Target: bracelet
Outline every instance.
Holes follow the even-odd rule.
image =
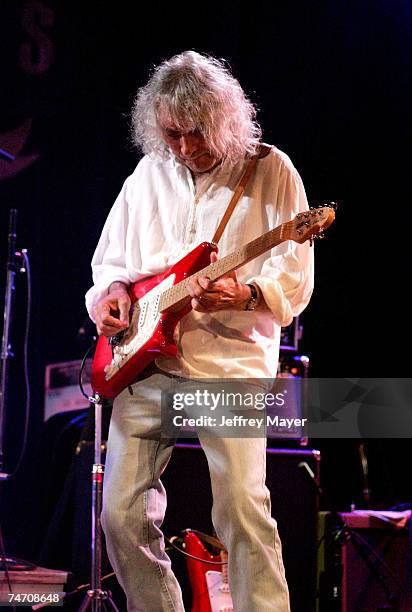
[[[251,296],[246,304],[244,311],[252,311],[256,309],[258,304],[258,293],[257,289],[254,284],[248,284],[246,285],[250,288],[251,294]]]

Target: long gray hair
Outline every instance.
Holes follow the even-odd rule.
[[[173,124],[177,129],[186,131],[197,130],[202,134],[212,154],[224,163],[236,163],[246,155],[254,153],[261,136],[261,129],[256,120],[256,109],[246,96],[239,83],[233,76],[223,61],[192,51],[187,51],[161,63],[153,72],[147,84],[137,91],[132,110],[132,134],[134,143],[146,154],[154,153],[166,159],[171,154],[162,139],[159,122]]]

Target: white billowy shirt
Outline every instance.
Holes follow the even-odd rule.
[[[203,241],[211,241],[247,163],[243,161],[231,167],[219,166],[195,184],[189,169],[173,157],[166,160],[145,156],[127,179],[107,219],[92,261],[94,286],[86,293],[86,305],[92,319],[94,306],[115,280],[128,284],[164,271]],[[241,282],[258,284],[270,310],[241,311],[230,310],[208,313],[191,312],[181,319],[177,332],[179,353],[177,357],[159,356],[156,360],[157,367],[167,372],[190,378],[263,378],[276,376],[281,327],[289,324],[307,305],[313,289],[313,251],[308,242],[302,244],[286,241],[238,269],[237,274]],[[287,155],[273,147],[268,155],[257,162],[256,169],[236,207],[219,243],[219,256],[224,256],[257,237],[291,219],[299,212],[307,209],[307,202],[301,178]]]

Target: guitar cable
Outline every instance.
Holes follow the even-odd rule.
[[[96,344],[96,337],[93,337],[93,339],[92,343],[83,356],[79,372],[78,381],[78,385],[83,396],[90,402],[90,398],[89,394],[86,393],[83,386],[82,380],[84,368],[85,368],[86,360],[91,351],[95,348]]]
[[[210,561],[200,558],[185,551],[174,543],[176,541],[182,541],[182,536],[173,536],[170,538],[164,536],[166,541],[176,550],[187,557],[202,563],[210,565],[227,565],[228,561]],[[200,536],[205,535],[200,532],[195,530],[190,529],[186,529],[182,533],[192,532]]]

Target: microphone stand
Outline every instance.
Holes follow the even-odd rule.
[[[4,321],[1,350],[0,358],[1,366],[0,393],[0,481],[7,480],[10,476],[3,472],[4,459],[3,452],[3,438],[5,414],[6,395],[7,387],[8,362],[13,355],[9,339],[10,335],[12,310],[14,291],[14,279],[16,271],[16,235],[17,213],[17,209],[11,209],[9,219],[8,250],[7,273],[6,287],[4,305]],[[0,148],[0,156],[10,163],[15,160],[15,156],[8,152]]]
[[[14,291],[14,282],[16,271],[16,259],[15,255],[16,245],[16,233],[17,209],[11,209],[9,218],[8,253],[7,270],[6,287],[4,305],[4,322],[1,353],[1,370],[0,393],[0,480],[7,480],[10,475],[2,472],[4,464],[3,441],[3,437],[5,418],[6,397],[8,377],[8,365],[10,360],[13,356],[12,347],[10,341],[10,337]]]
[[[84,612],[89,609],[93,612],[100,612],[108,610],[113,610],[113,612],[119,612],[112,599],[110,591],[106,591],[102,589],[102,531],[100,518],[102,505],[102,494],[104,470],[101,453],[102,409],[102,401],[99,394],[95,392],[94,396],[88,398],[91,404],[94,405],[94,422],[95,426],[94,447],[94,463],[92,469],[92,529],[91,552],[91,587],[88,591],[79,609],[79,612]]]
[[[22,255],[16,252],[16,238],[17,210],[11,208],[9,218],[8,250],[7,269],[7,274],[4,307],[4,321],[0,359],[1,368],[0,377],[0,483],[10,479],[11,475],[4,471],[4,458],[3,445],[7,395],[8,385],[8,368],[10,360],[13,356],[11,340],[11,326],[13,315],[14,294],[15,290],[14,282],[16,273],[25,271],[23,266],[17,271],[17,264]],[[27,570],[33,568],[33,564],[23,561],[7,557],[3,549],[0,552],[0,570]],[[0,539],[1,545],[3,541],[0,527]],[[5,155],[4,151],[0,149],[0,154]]]

